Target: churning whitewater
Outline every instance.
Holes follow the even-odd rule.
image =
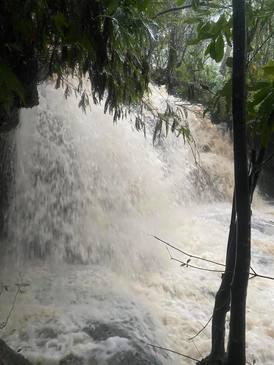
[[[224,262],[228,230],[233,180],[232,153],[228,135],[202,117],[201,108],[188,105],[188,122],[196,145],[190,146],[173,134],[161,139],[156,147],[152,145],[152,137],[136,131],[133,122],[125,119],[113,125],[112,117],[103,113],[103,107],[94,105],[84,114],[78,107],[78,101],[75,97],[65,98],[62,91],[49,84],[40,86],[40,106],[21,112],[21,123],[16,132],[17,155],[15,169],[15,186],[9,214],[9,236],[4,246],[5,266],[1,269],[2,281],[11,288],[0,296],[1,316],[0,321],[5,321],[14,302],[14,307],[7,324],[1,331],[1,337],[11,346],[37,365],[194,364],[192,360],[146,345],[151,344],[175,350],[198,360],[208,353],[210,346],[210,325],[198,336],[192,339],[211,317],[215,293],[220,282],[220,273],[203,271],[181,265],[170,257],[186,262],[188,258],[169,249],[152,237],[155,235],[190,253],[202,256],[215,261]],[[274,365],[274,282],[254,278],[249,283],[247,337],[249,363],[256,359],[256,364]],[[253,216],[253,255],[252,264],[258,273],[274,275],[274,207],[257,195]],[[152,87],[151,100],[160,111],[167,97],[165,90]],[[23,285],[21,291],[17,292],[18,283]],[[171,103],[180,103],[175,99],[169,98]]]

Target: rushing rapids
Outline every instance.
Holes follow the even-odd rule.
[[[146,137],[136,131],[129,120],[123,120],[113,125],[111,116],[105,115],[101,106],[93,106],[84,114],[79,108],[76,98],[65,99],[61,90],[57,90],[51,85],[43,85],[40,90],[40,106],[21,112],[21,126],[16,130],[16,147],[15,186],[9,214],[9,234],[2,246],[3,256],[1,274],[2,281],[9,289],[0,295],[1,321],[10,320],[1,330],[1,337],[35,364],[45,365],[166,364],[192,364],[191,360],[148,346],[144,342],[169,348],[198,359],[208,353],[210,341],[210,325],[195,339],[190,340],[210,318],[214,300],[214,294],[220,282],[220,273],[203,271],[181,266],[170,257],[184,261],[188,258],[169,250],[152,236],[156,235],[190,253],[223,262],[226,248],[232,187],[232,154],[228,136],[202,117],[199,107],[190,106],[188,120],[198,153],[198,163],[194,161],[192,148],[174,135],[170,135],[153,148],[151,136]],[[249,361],[267,365],[274,363],[274,283],[263,279],[253,279],[249,285],[247,337]],[[274,207],[257,195],[253,215],[253,267],[262,274],[274,274]],[[151,98],[159,109],[167,96],[164,91],[155,88]]]

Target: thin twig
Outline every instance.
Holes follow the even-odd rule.
[[[202,355],[197,346],[195,342],[196,341],[192,341],[193,344],[195,348],[199,354],[199,356],[203,357],[202,356]]]
[[[209,272],[219,273],[223,274],[224,272],[224,271],[213,269],[204,268],[202,267],[183,262],[181,266],[188,267],[199,270]],[[177,259],[176,261],[178,261]]]
[[[249,65],[253,60],[259,52],[272,37],[274,35],[274,31],[273,33],[270,33],[269,35],[261,44],[254,52],[250,59],[248,60],[247,65]]]
[[[253,274],[255,274],[255,271],[251,265],[250,268]]]
[[[10,308],[5,320],[4,321],[0,323],[0,330],[3,330],[7,325],[12,313],[14,310],[16,303],[18,294],[23,292],[22,288],[26,288],[26,287],[30,286],[30,284],[26,282],[23,281],[23,278],[21,273],[19,273],[19,280],[22,282],[18,282],[13,285],[17,288]],[[1,287],[0,295],[2,294],[4,290],[8,291],[11,285],[2,284]]]
[[[225,267],[225,265],[221,263],[208,259],[195,255],[188,253],[182,250],[168,242],[154,235],[152,235],[152,237],[168,246],[181,253],[191,258],[197,259],[203,261],[214,264],[220,266]]]
[[[190,341],[193,340],[201,334],[207,327],[211,321],[213,317],[213,315],[212,315],[203,327],[193,336],[187,339]]]
[[[3,330],[7,325],[11,315],[15,307],[16,302],[18,294],[19,294],[21,290],[20,286],[18,286],[11,306],[7,316],[5,320],[0,324],[0,330]]]
[[[225,267],[225,265],[218,262],[188,253],[182,250],[168,242],[154,235],[151,235],[152,237],[166,245],[170,258],[170,259],[180,263],[182,267],[183,266],[192,268],[204,271],[221,273],[225,273],[223,271],[219,270],[205,268],[190,264],[189,265],[189,261],[186,262],[176,258],[171,255],[170,250],[169,251],[167,247],[169,247],[191,258],[207,262],[224,267]],[[249,278],[250,280],[256,277],[270,280],[274,280],[274,277],[266,275],[259,274],[250,266],[251,271],[252,271]]]
[[[274,277],[266,275],[263,275],[259,274],[253,270],[255,272],[249,275],[251,276],[250,279],[257,278],[255,277],[260,278],[271,280],[274,280]]]
[[[189,263],[190,259],[187,260],[187,262],[185,262],[172,256],[170,252],[167,247],[171,261],[172,260],[180,263],[182,267],[188,267],[199,270],[204,271],[211,272],[222,273],[223,275],[224,271],[213,269],[206,268],[194,265],[193,265]]]
[[[274,158],[274,152],[268,156],[260,165],[255,171],[256,172],[260,171],[264,166]]]
[[[162,11],[158,13],[154,16],[154,19],[158,17],[166,14],[172,12],[176,12],[182,10],[188,9],[192,7],[192,4],[188,4],[190,5],[184,5],[176,7],[173,7]],[[199,2],[199,6],[204,6],[208,4],[205,2],[201,2],[200,4]]]
[[[168,352],[173,353],[185,358],[198,362],[199,360],[190,356],[186,355],[171,349],[156,345],[148,343],[143,340],[140,339],[138,340],[148,346],[158,349],[163,350]]]

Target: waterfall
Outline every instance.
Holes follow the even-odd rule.
[[[231,196],[232,179],[231,148],[226,137],[221,141],[221,136],[208,120],[202,120],[201,116],[195,118],[195,110],[189,118],[196,145],[192,148],[199,151],[199,164],[195,165],[190,147],[184,144],[183,140],[174,136],[162,140],[160,146],[153,148],[151,135],[144,139],[143,135],[133,130],[133,124],[128,120],[123,120],[114,125],[111,117],[103,114],[102,107],[93,105],[88,113],[84,114],[77,106],[77,100],[73,98],[66,100],[60,90],[56,90],[50,85],[40,90],[40,104],[37,108],[24,110],[21,115],[21,126],[17,131],[17,159],[15,200],[10,212],[10,241],[16,245],[10,249],[20,258],[44,258],[49,257],[66,261],[95,262],[109,261],[112,256],[118,256],[119,260],[133,251],[136,244],[147,240],[142,234],[155,233],[153,227],[157,220],[162,218],[163,212],[175,207],[179,208],[201,200],[208,201]],[[166,95],[154,89],[154,99],[165,100]]]
[[[215,292],[220,280],[219,275],[183,268],[170,259],[169,255],[182,259],[176,252],[169,252],[151,236],[156,235],[176,244],[180,248],[215,260],[224,261],[233,181],[232,152],[228,134],[203,117],[201,107],[187,105],[189,126],[195,142],[189,145],[171,133],[154,147],[150,131],[146,138],[135,130],[131,116],[114,124],[111,116],[104,114],[102,106],[93,105],[84,114],[78,107],[78,100],[72,96],[66,99],[61,91],[49,84],[40,86],[40,103],[38,107],[21,111],[20,126],[16,131],[16,146],[15,187],[9,212],[8,239],[4,244],[3,281],[12,284],[20,279],[28,285],[18,297],[16,308],[3,334],[8,343],[21,349],[28,358],[43,365],[58,364],[67,356],[75,356],[98,365],[119,363],[117,353],[127,353],[139,338],[200,358],[200,353],[206,354],[209,347],[209,328],[196,340],[199,352],[187,338],[196,333],[210,317]],[[261,292],[260,282],[253,282],[250,291],[250,310],[260,314],[261,322],[254,317],[250,320],[248,338],[252,354],[259,364],[270,365],[274,359],[274,353],[269,352],[269,343],[274,337],[274,332],[269,329],[269,318],[274,318],[271,305],[263,316],[264,306],[273,301],[274,286],[263,282],[266,291]],[[273,256],[274,246],[273,208],[258,197],[254,217],[253,233],[254,247],[254,263],[263,272],[274,272]],[[161,364],[189,363],[183,359],[149,349]],[[90,330],[98,323],[108,325],[109,336],[91,341]],[[160,109],[168,97],[163,89],[152,87],[151,101]],[[12,289],[2,300],[6,312],[13,293]],[[261,300],[253,302],[259,292]],[[179,102],[174,98],[170,98],[170,103]],[[147,364],[142,359],[135,364]],[[258,325],[258,333],[252,330]]]

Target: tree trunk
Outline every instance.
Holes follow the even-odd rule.
[[[222,277],[221,285],[216,295],[215,299],[215,303],[213,312],[212,323],[212,345],[211,356],[214,361],[223,361],[225,353],[225,323],[226,315],[230,308],[230,289],[234,270],[235,262],[236,234],[236,216],[235,197],[233,197],[233,203],[231,215],[230,228],[228,240],[226,260],[226,266],[225,271]]]
[[[233,84],[232,97],[234,156],[235,190],[237,219],[236,228],[236,260],[234,273],[231,290],[231,307],[230,328],[228,346],[228,365],[246,365],[245,343],[246,321],[246,302],[250,265],[250,241],[251,227],[250,223],[251,217],[248,175],[247,145],[246,126],[246,64],[246,37],[245,14],[245,0],[233,0],[233,65],[232,86]]]
[[[173,27],[170,34],[169,45],[168,61],[166,71],[166,79],[167,90],[171,95],[174,85],[174,74],[177,63],[176,39],[176,29],[177,28]]]
[[[230,291],[235,265],[236,243],[236,216],[235,195],[234,191],[229,234],[227,247],[226,262],[226,267],[222,279],[220,287],[215,297],[215,301],[212,319],[211,344],[212,345],[210,354],[199,363],[208,365],[221,364],[225,363],[225,321],[227,313],[230,309],[231,298]],[[254,192],[258,182],[262,169],[266,152],[265,148],[261,147],[258,152],[253,150],[250,155],[254,155],[254,158],[249,158],[252,162],[249,174],[249,188],[250,204],[252,203]]]
[[[244,247],[237,246],[237,255],[240,249],[241,253],[237,257],[237,266],[233,277],[236,260],[236,247],[237,239],[236,232],[237,224],[236,215],[235,192],[234,193],[229,235],[226,262],[226,268],[222,280],[221,285],[216,295],[212,321],[212,347],[210,355],[204,359],[198,364],[210,365],[231,364],[244,364],[245,352],[245,310],[246,294],[250,263],[250,207],[247,200],[247,187],[246,183],[247,175],[247,161],[244,161],[245,174],[244,175],[245,186],[244,193],[245,196],[243,210],[246,209],[246,217],[242,213],[246,231],[246,238],[240,242],[246,243]],[[248,176],[248,188],[249,204],[252,203],[254,192],[264,165],[266,153],[266,148],[263,146],[259,146],[250,152],[250,170]],[[238,72],[242,72],[241,80],[242,84],[242,89],[234,101],[234,121],[243,123],[244,129],[245,114],[244,109],[240,109],[238,104],[245,108],[245,68],[243,62],[238,62],[239,57],[235,62],[234,67],[236,74],[233,79],[234,83],[234,91],[238,91],[239,76]],[[231,301],[231,289],[232,279],[234,279],[232,289],[234,296],[231,323],[232,332],[230,333],[228,349],[228,364],[225,357],[225,323],[226,315],[229,310]],[[239,138],[235,146],[236,149],[235,156],[238,156],[239,150],[239,142],[244,141],[243,147],[247,144],[246,133],[242,129],[243,137],[240,138],[238,132],[234,132],[234,138]],[[274,112],[272,112],[267,123],[270,125],[274,119]],[[241,35],[234,33],[238,37],[245,34],[244,25],[244,21],[240,22],[243,28]],[[238,182],[240,168],[239,163],[235,163],[235,167],[238,171]],[[241,57],[245,56],[243,45]],[[238,207],[241,203],[241,193],[238,202]],[[241,278],[241,267],[244,274]],[[237,338],[237,333],[241,336],[241,339]],[[244,148],[244,154],[246,154],[246,148]],[[233,335],[233,331],[236,332],[236,336]],[[242,68],[237,67],[242,64]],[[243,278],[243,283],[239,283]],[[237,324],[238,318],[241,320]],[[238,317],[236,312],[239,310]],[[244,10],[242,6],[242,15]],[[236,48],[234,56],[236,57]],[[238,228],[241,229],[244,225]]]
[[[232,279],[234,271],[235,262],[236,236],[236,215],[235,194],[234,192],[230,224],[229,236],[228,239],[226,259],[226,267],[223,275],[220,287],[215,297],[215,301],[212,319],[211,342],[211,351],[209,355],[198,364],[202,365],[217,365],[224,364],[225,358],[225,323],[226,315],[230,308],[230,291]]]

